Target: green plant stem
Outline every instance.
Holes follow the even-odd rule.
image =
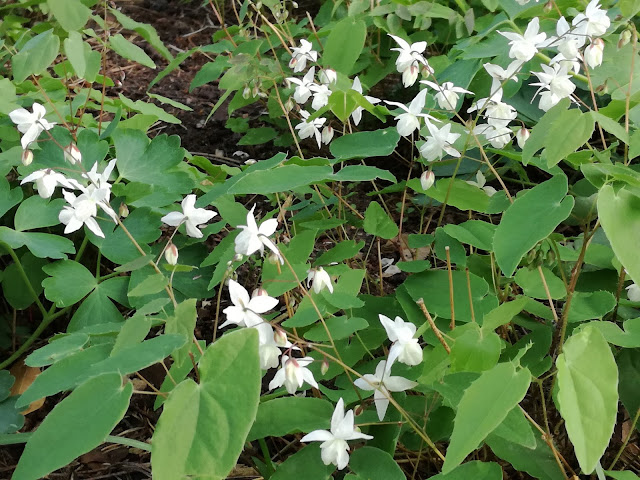
[[[48,313],[44,306],[41,302],[38,295],[35,291],[22,265],[20,260],[14,250],[9,245],[4,242],[0,241],[0,246],[7,250],[9,254],[12,258],[17,268],[20,275],[25,283],[36,304],[44,317],[48,316]]]
[[[258,442],[262,451],[265,463],[265,464],[272,475],[275,471],[275,467],[271,458],[270,451],[269,453],[268,447],[264,438],[259,438]]]
[[[148,443],[139,441],[125,437],[116,436],[112,435],[108,435],[105,439],[105,443],[111,443],[123,445],[141,449],[146,451],[151,452],[151,445]],[[0,445],[8,445],[24,443],[28,442],[34,432],[25,432],[27,433],[0,434]]]
[[[80,262],[80,260],[82,257],[89,240],[88,236],[85,236],[76,254],[75,259],[76,262]]]
[[[625,439],[623,443],[609,467],[608,470],[612,470],[622,454],[626,448],[630,439],[634,432],[640,418],[640,407],[636,412],[636,413],[633,419],[632,425],[630,426],[628,434]]]

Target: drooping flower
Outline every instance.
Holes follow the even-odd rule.
[[[387,361],[383,360],[378,363],[374,374],[367,374],[362,377],[355,380],[354,384],[360,388],[367,391],[374,390],[374,401],[379,421],[383,420],[389,404],[389,400],[390,392],[399,392],[411,389],[419,384],[400,376],[390,376],[390,369],[386,368]]]
[[[35,171],[30,174],[23,179],[20,184],[22,185],[28,182],[35,182],[38,193],[42,198],[50,198],[54,193],[56,186],[60,185],[65,188],[72,189],[77,189],[81,186],[74,180],[68,179],[62,174],[48,168]]]
[[[426,137],[426,141],[420,149],[420,152],[427,161],[431,162],[437,159],[442,159],[444,152],[454,157],[460,157],[460,153],[451,145],[462,135],[454,133],[451,133],[451,125],[449,122],[440,129],[439,129],[434,125],[427,123],[427,127],[431,135]]]
[[[530,136],[530,134],[529,130],[524,127],[522,127],[517,131],[516,135],[515,135],[518,146],[522,149]]]
[[[169,265],[176,265],[178,260],[179,253],[177,247],[171,241],[167,247],[166,247],[164,255],[165,255],[165,259]]]
[[[512,32],[507,32],[497,31],[503,36],[510,40],[511,48],[509,54],[510,57],[525,62],[531,59],[538,52],[538,48],[545,45],[546,33],[539,33],[539,18],[535,17],[530,22],[523,35]]]
[[[438,92],[434,96],[440,108],[446,110],[455,110],[459,97],[459,93],[467,93],[471,94],[474,93],[460,87],[454,86],[453,82],[445,82],[440,85],[429,81],[423,80],[419,82],[426,85],[437,91]]]
[[[300,114],[304,121],[296,125],[295,128],[298,132],[300,139],[304,139],[312,137],[315,137],[319,149],[321,146],[322,135],[320,130],[326,121],[326,118],[317,118],[311,121],[309,121],[310,114],[306,110],[301,110]]]
[[[337,72],[330,68],[324,68],[319,71],[318,76],[319,80],[322,84],[329,85],[335,83],[337,80]]]
[[[281,367],[276,373],[274,377],[269,384],[269,391],[284,385],[289,394],[294,394],[305,382],[315,388],[319,388],[313,376],[313,373],[306,367],[315,360],[311,357],[306,357],[297,359],[283,354],[281,360]]]
[[[321,441],[321,459],[325,465],[334,464],[340,471],[347,466],[349,459],[348,449],[349,450],[348,440],[364,439],[368,440],[374,437],[361,433],[356,430],[354,426],[354,415],[353,410],[349,410],[345,415],[344,408],[344,402],[341,397],[336,405],[331,421],[331,427],[330,431],[324,430],[316,430],[304,436],[300,442]]]
[[[423,356],[422,350],[419,345],[417,338],[413,338],[416,332],[416,327],[413,323],[404,321],[398,315],[393,322],[390,318],[379,313],[379,318],[386,332],[389,339],[393,343],[388,355],[388,368],[391,368],[396,359],[402,363],[409,365],[417,365],[422,362]]]
[[[84,193],[77,197],[74,193],[63,190],[63,196],[69,205],[65,205],[59,214],[59,218],[60,222],[66,225],[64,232],[66,234],[76,231],[85,225],[97,236],[104,238],[104,234],[101,229],[96,220],[98,203],[88,193]]]
[[[315,67],[311,67],[301,80],[295,77],[291,77],[287,78],[288,81],[297,85],[295,89],[293,97],[296,102],[300,104],[306,103],[310,97],[312,93],[310,87],[315,85],[314,79],[315,71]]]
[[[541,63],[542,72],[532,72],[540,81],[529,85],[541,87],[536,91],[536,95],[540,93],[540,102],[539,106],[542,110],[546,111],[558,103],[562,99],[570,96],[577,86],[572,82],[565,66],[558,64],[550,66]]]
[[[196,194],[190,194],[185,197],[181,204],[183,212],[171,212],[161,218],[162,222],[170,226],[177,227],[184,223],[188,235],[194,238],[202,238],[203,234],[198,226],[206,223],[218,214],[211,210],[207,210],[203,208],[195,208]]]
[[[32,106],[32,113],[23,108],[16,109],[9,113],[10,118],[14,124],[16,124],[18,129],[23,135],[21,139],[21,144],[23,149],[27,149],[30,143],[36,140],[43,131],[52,129],[56,122],[45,121],[46,110],[44,106],[36,102]]]
[[[427,90],[426,89],[419,92],[408,107],[401,103],[385,100],[385,103],[401,108],[404,112],[393,118],[398,121],[397,126],[398,133],[402,136],[410,136],[415,130],[420,128],[420,117],[430,120],[437,121],[435,118],[427,114],[422,113],[425,103]]]
[[[230,278],[228,288],[232,305],[225,308],[223,312],[228,319],[218,327],[223,328],[229,325],[234,324],[243,327],[252,327],[258,325],[264,321],[261,314],[265,313],[274,308],[278,303],[278,299],[265,295],[257,295],[250,297],[248,292],[242,285]]]
[[[64,150],[64,156],[67,161],[73,165],[82,161],[82,155],[75,143],[70,143]]]
[[[275,218],[266,220],[258,227],[254,216],[255,204],[247,214],[247,225],[238,225],[242,230],[235,240],[235,251],[237,254],[250,255],[258,251],[263,255],[265,246],[275,254],[283,265],[284,261],[277,247],[268,237],[274,234],[279,221]]]
[[[423,190],[427,190],[432,187],[435,182],[435,177],[434,173],[430,170],[426,170],[428,171],[423,172],[420,178],[421,187]]]
[[[292,58],[289,63],[289,67],[293,69],[294,72],[302,72],[306,67],[307,61],[317,61],[318,56],[318,52],[314,51],[311,42],[301,38],[300,43],[300,47],[292,47]]]
[[[262,322],[252,327],[258,331],[259,337],[259,348],[260,368],[263,370],[267,370],[271,368],[276,368],[280,363],[279,359],[282,352],[279,348],[283,345],[278,345],[274,338],[274,331],[272,325],[266,322]],[[292,345],[287,341],[284,347],[288,348]]]
[[[412,44],[397,36],[389,34],[398,44],[400,48],[393,48],[390,50],[400,52],[396,62],[396,67],[398,72],[403,74],[403,84],[405,88],[414,84],[420,71],[420,65],[428,66],[428,62],[422,54],[425,50],[427,46],[427,41],[416,42]]]
[[[321,140],[323,144],[329,144],[331,141],[334,135],[334,130],[329,124],[322,129],[321,136]]]
[[[502,148],[511,141],[512,131],[507,127],[497,127],[487,124],[478,124],[473,130],[473,134],[483,134],[494,148]]]
[[[314,110],[318,110],[328,104],[330,95],[333,94],[326,84],[321,84],[319,85],[315,84],[308,87],[313,93],[313,100],[311,105]]]
[[[356,126],[360,123],[362,117],[363,107],[359,106],[352,112],[351,116]],[[361,94],[363,93],[362,85],[358,77],[356,76],[353,82],[352,89]],[[378,104],[381,100],[375,97],[364,95],[364,98],[368,101],[373,105]]]
[[[469,184],[477,187],[483,190],[489,196],[493,196],[497,192],[495,188],[486,184],[486,179],[483,173],[479,169],[476,174],[476,181],[469,180],[465,182]]]
[[[585,48],[584,55],[584,59],[588,66],[592,69],[597,67],[601,65],[603,60],[604,42],[600,38],[596,38]]]
[[[331,278],[327,272],[321,267],[317,267],[319,268],[310,269],[306,272],[308,273],[307,280],[307,288],[312,287],[315,293],[320,293],[324,288],[328,289],[330,293],[333,293],[333,286]]]
[[[640,286],[635,283],[631,284],[625,288],[627,291],[627,296],[630,301],[635,302],[640,302]]]
[[[579,14],[573,19],[572,24],[576,29],[576,34],[585,36],[586,37],[600,37],[605,34],[611,23],[606,11],[601,9],[599,4],[599,0],[592,0],[587,6],[584,14]]]

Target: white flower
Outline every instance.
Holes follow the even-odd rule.
[[[87,192],[77,197],[71,192],[63,190],[63,195],[65,199],[69,204],[64,206],[59,215],[60,222],[66,225],[64,232],[66,234],[76,231],[85,225],[97,236],[104,238],[104,234],[102,231],[95,218],[97,214],[97,202]]]
[[[228,286],[231,301],[233,305],[226,307],[223,311],[228,319],[218,328],[223,328],[229,325],[233,324],[244,327],[252,327],[258,325],[264,321],[260,314],[262,314],[274,308],[278,303],[278,299],[265,295],[258,295],[251,297],[245,288],[237,282],[230,278]]]
[[[279,359],[281,354],[280,346],[275,341],[273,327],[266,321],[252,327],[258,331],[259,337],[259,348],[260,368],[263,370],[267,370],[271,368],[276,368],[280,363]],[[291,347],[291,345],[288,341],[283,347]]]
[[[431,135],[426,137],[426,143],[420,148],[420,152],[427,161],[431,162],[437,159],[442,159],[445,152],[454,157],[460,157],[460,153],[456,149],[451,146],[460,136],[461,134],[451,133],[451,125],[449,122],[440,129],[429,123],[427,123],[427,127]]]
[[[312,44],[308,41],[302,38],[300,41],[301,47],[292,47],[292,58],[289,63],[289,67],[293,69],[294,72],[300,72],[305,69],[307,60],[312,61],[317,61],[318,53],[312,49]]]
[[[573,19],[572,24],[576,29],[576,34],[591,37],[599,37],[605,34],[611,23],[605,10],[600,9],[599,0],[592,0],[587,6],[584,14],[579,14]]]
[[[41,169],[33,172],[23,179],[20,184],[22,185],[28,182],[35,182],[37,187],[38,193],[42,198],[50,198],[58,185],[71,189],[76,189],[81,186],[74,180],[68,179],[62,174],[50,169]]]
[[[424,41],[417,42],[410,44],[400,37],[389,34],[398,44],[400,48],[393,48],[390,50],[400,52],[400,53],[396,61],[396,68],[399,73],[403,73],[412,66],[418,67],[418,64],[428,65],[428,62],[422,54],[425,50],[428,42]]]
[[[72,165],[82,161],[82,156],[80,151],[74,143],[70,143],[64,150],[64,156],[67,161],[72,164]]]
[[[640,302],[640,286],[634,283],[633,283],[626,287],[628,299],[633,302]]]
[[[591,69],[595,68],[602,64],[603,58],[604,42],[599,38],[595,38],[585,49],[584,53],[584,57],[585,61]]]
[[[399,392],[411,389],[419,384],[399,376],[390,376],[390,369],[386,368],[387,361],[383,360],[378,363],[374,374],[367,374],[362,377],[355,380],[354,384],[360,388],[367,391],[374,390],[374,401],[379,420],[383,421],[389,402],[390,392]]]
[[[330,125],[326,125],[323,129],[321,133],[321,139],[322,143],[327,144],[329,144],[332,139],[334,135],[334,130]]]
[[[360,123],[362,116],[362,112],[364,108],[359,106],[352,112],[351,116],[356,126]],[[353,82],[352,89],[361,94],[363,93],[362,86],[360,80],[356,75]],[[368,101],[373,105],[379,103],[381,100],[375,97],[364,95],[364,98]]]
[[[311,357],[306,357],[297,359],[286,355],[282,355],[281,363],[281,367],[276,373],[274,377],[269,384],[269,391],[284,385],[289,394],[294,394],[305,382],[315,388],[319,388],[314,378],[312,372],[306,367],[315,360]]]
[[[324,288],[328,289],[330,293],[333,293],[333,286],[330,275],[321,267],[314,269],[310,269],[306,272],[308,273],[307,280],[307,289],[312,286],[314,293],[320,293]]]
[[[523,35],[512,32],[505,32],[497,31],[503,36],[510,40],[511,48],[509,54],[510,58],[514,58],[521,61],[525,62],[531,59],[538,51],[538,47],[543,46],[546,37],[546,33],[539,33],[539,21],[538,16],[532,19]]]
[[[317,118],[312,121],[307,121],[310,115],[306,110],[301,110],[300,114],[304,121],[295,126],[295,130],[297,128],[300,139],[304,139],[312,137],[315,137],[319,149],[321,146],[321,132],[320,128],[323,126],[326,121],[326,118]]]
[[[274,234],[279,222],[275,218],[264,221],[258,228],[254,215],[255,204],[247,214],[247,225],[238,225],[242,230],[235,240],[235,251],[237,254],[250,255],[258,251],[263,255],[265,246],[271,250],[278,258],[283,265],[284,261],[277,247],[268,237]]]
[[[288,81],[299,86],[297,86],[294,92],[294,99],[297,103],[302,104],[307,102],[312,93],[310,87],[315,85],[314,78],[315,71],[315,67],[311,67],[310,69],[301,80],[297,78],[293,77],[286,78]]]
[[[430,170],[423,172],[420,178],[421,187],[423,190],[427,190],[432,187],[435,182],[435,177],[434,173]]]
[[[417,79],[419,74],[419,69],[416,65],[412,65],[402,72],[402,82],[404,87],[407,88],[413,85]]]
[[[479,169],[476,174],[476,181],[469,180],[465,182],[481,189],[489,196],[493,196],[497,192],[495,188],[491,186],[486,185],[486,179],[483,173]]]
[[[179,254],[177,247],[172,243],[170,242],[168,246],[166,247],[164,255],[166,260],[169,265],[176,265],[178,260]]]
[[[516,135],[515,135],[518,146],[522,149],[530,136],[530,134],[529,130],[523,127],[517,131]]]
[[[498,128],[505,127],[513,120],[517,117],[517,112],[515,108],[510,105],[500,101],[496,102],[489,102],[486,107],[485,111],[483,115],[489,125]]]
[[[476,134],[483,134],[493,147],[498,149],[502,148],[511,141],[512,131],[507,127],[497,127],[487,124],[478,124],[473,131]]]
[[[318,76],[321,83],[328,85],[336,83],[337,79],[337,72],[330,68],[324,68],[319,71]]]
[[[368,440],[374,437],[356,431],[354,427],[354,415],[353,410],[349,410],[345,415],[344,408],[344,402],[341,397],[336,406],[331,421],[331,427],[330,431],[322,430],[316,430],[304,436],[301,440],[302,442],[319,441],[323,442],[320,447],[322,460],[325,465],[334,464],[340,470],[344,469],[347,465],[349,460],[347,440],[363,439]]]
[[[202,208],[195,208],[196,194],[190,194],[185,197],[181,204],[183,212],[171,212],[161,218],[162,222],[171,226],[178,227],[184,222],[187,234],[194,238],[202,238],[203,234],[198,227],[198,225],[205,224],[218,214],[213,211]]]
[[[402,136],[410,136],[415,130],[420,128],[420,122],[419,118],[422,117],[428,120],[438,121],[430,115],[421,112],[424,108],[427,90],[426,89],[419,92],[408,107],[401,103],[385,100],[385,103],[401,108],[405,112],[393,118],[398,121],[397,126],[398,133]]]
[[[379,318],[386,331],[388,338],[393,344],[389,352],[388,361],[388,368],[391,368],[396,359],[402,363],[409,365],[417,365],[422,362],[423,354],[418,342],[418,338],[413,338],[416,332],[416,326],[410,322],[404,322],[398,315],[395,319],[395,322],[380,313]]]
[[[574,91],[576,87],[571,80],[565,67],[555,64],[551,67],[541,63],[541,67],[545,72],[533,72],[533,74],[537,76],[540,82],[532,83],[530,85],[540,87],[536,93],[543,89],[547,89],[554,95],[560,98],[564,98],[570,96]]]
[[[498,92],[499,90],[500,100],[502,97],[502,87],[503,83],[510,80],[518,82],[518,78],[516,74],[519,72],[524,62],[518,60],[514,60],[504,69],[498,65],[487,63],[483,65],[488,74],[492,77],[492,84],[490,92]]]
[[[459,97],[458,93],[467,93],[471,94],[474,93],[462,88],[454,86],[453,82],[445,82],[440,85],[426,80],[423,80],[419,82],[426,85],[437,91],[435,98],[440,108],[447,110],[455,110]]]
[[[564,16],[557,21],[556,28],[557,36],[549,39],[548,46],[555,46],[564,57],[564,58],[572,60],[578,57],[578,50],[585,44],[586,40],[585,35],[575,33],[576,29],[572,30]]]
[[[328,104],[330,97],[332,93],[328,86],[323,84],[319,85],[315,84],[308,87],[313,93],[312,109],[317,110]]]
[[[32,163],[33,159],[33,153],[31,150],[27,149],[23,151],[21,157],[21,162],[22,162],[24,166],[28,166]]]
[[[9,113],[10,118],[14,124],[16,124],[18,129],[23,135],[21,139],[21,144],[23,149],[27,149],[30,143],[36,140],[43,131],[52,129],[56,122],[49,122],[45,120],[46,110],[43,105],[36,102],[32,106],[32,113],[25,109],[21,108],[14,110]]]
[[[402,272],[397,265],[394,264],[395,260],[392,258],[386,258],[382,257],[381,260],[381,267],[383,271],[382,278],[387,278],[393,276]]]

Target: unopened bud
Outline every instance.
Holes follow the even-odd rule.
[[[427,78],[432,74],[434,73],[433,69],[427,64],[422,64],[421,67],[420,71],[421,75],[423,78]]]
[[[294,109],[295,105],[295,101],[294,103],[293,99],[290,98],[285,102],[284,106],[287,113],[291,112]]]
[[[276,254],[272,253],[268,255],[267,260],[269,263],[274,265],[280,263],[279,257]]]
[[[603,58],[604,42],[599,38],[595,38],[585,49],[584,53],[584,57],[585,61],[590,68],[594,68],[602,64]]]
[[[332,127],[330,126],[325,126],[322,131],[321,136],[322,143],[327,144],[329,144],[332,139],[334,135],[334,131]]]
[[[297,57],[292,57],[292,58],[289,63],[289,68],[294,69],[297,63]]]
[[[523,127],[519,129],[515,136],[516,138],[517,143],[520,148],[523,149],[526,142],[530,136],[530,134],[529,130]]]
[[[298,3],[294,1],[292,1],[292,4],[293,8],[298,8]]]
[[[403,72],[402,77],[403,87],[407,88],[413,85],[417,79],[419,73],[419,69],[416,65],[412,65]]]
[[[328,85],[336,82],[337,80],[337,75],[336,71],[330,68],[320,70],[318,77],[321,83]]]
[[[430,170],[424,172],[423,173],[420,178],[420,183],[423,190],[427,190],[432,187],[435,181],[435,177],[434,173]]]
[[[329,368],[329,363],[327,359],[325,357],[322,362],[321,364],[320,371],[323,376],[326,375],[327,372]]]
[[[256,97],[259,95],[260,91],[260,86],[256,84],[256,86],[255,84],[251,90],[251,95],[252,97]]]
[[[168,264],[172,265],[176,265],[177,264],[178,256],[178,250],[176,246],[172,243],[169,243],[169,244],[165,250],[165,258]]]
[[[618,43],[618,49],[622,48],[623,47],[629,43],[632,37],[632,32],[628,29],[627,29],[622,32],[621,32]]]
[[[274,341],[278,347],[285,347],[287,343],[287,336],[285,332],[280,328],[276,327],[274,331]]]
[[[244,99],[248,99],[251,98],[252,94],[251,88],[249,86],[245,86],[242,95]]]
[[[24,166],[27,166],[31,164],[33,160],[33,153],[31,150],[27,149],[23,150],[21,160]]]
[[[543,8],[544,13],[550,13],[553,8],[553,1],[550,1],[546,3]]]
[[[242,254],[238,253],[233,257],[232,261],[235,262],[239,262],[243,260],[244,256]]]
[[[252,297],[265,296],[269,296],[268,292],[263,288],[256,288],[252,293]]]
[[[119,215],[121,218],[125,218],[129,215],[129,211],[128,207],[125,203],[121,203],[119,207]]]
[[[82,158],[81,153],[78,148],[74,143],[69,144],[64,150],[64,156],[67,161],[72,164],[76,164],[77,162],[81,162]]]

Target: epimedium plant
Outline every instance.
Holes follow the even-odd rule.
[[[636,478],[621,460],[638,424],[640,262],[635,254],[640,224],[640,181],[634,162],[639,153],[636,16],[640,3],[560,2],[541,5],[505,0],[450,4],[387,2],[326,2],[315,17],[297,15],[294,3],[234,3],[235,26],[227,26],[220,10],[211,4],[222,25],[210,44],[197,49],[217,56],[194,79],[194,87],[217,79],[230,112],[259,101],[268,107],[257,127],[237,120],[228,126],[246,132],[240,144],[296,145],[291,158],[284,153],[233,169],[185,152],[176,136],[149,135],[154,122],[180,122],[154,103],[108,94],[106,87],[114,83],[104,68],[107,50],[151,68],[155,61],[110,24],[113,19],[148,42],[169,64],[151,83],[159,82],[194,51],[172,57],[153,28],[135,21],[105,3],[49,0],[6,4],[3,11],[32,8],[32,17],[7,17],[3,31],[3,69],[0,129],[2,288],[9,313],[30,312],[40,322],[0,366],[4,369],[22,360],[29,368],[45,368],[23,393],[11,395],[12,373],[0,369],[0,443],[27,443],[13,479],[41,478],[107,441],[150,451],[154,478],[226,478],[249,441],[261,447],[253,466],[266,478],[396,478],[415,477],[501,479],[506,471],[552,480],[587,475]],[[137,391],[129,377],[156,363],[167,370],[162,386],[149,385],[162,412],[148,443],[112,434]],[[34,432],[19,432],[30,404],[67,391]],[[270,437],[292,436],[298,448],[278,464]],[[198,308],[211,309],[210,338],[195,337]],[[52,325],[59,329],[38,349],[34,344]],[[242,201],[247,194],[264,198],[248,210]],[[384,241],[396,252],[391,260],[381,257]],[[179,102],[150,94],[159,102],[183,109]],[[371,165],[377,156],[388,159],[385,169]],[[444,222],[447,211],[460,222]]]

